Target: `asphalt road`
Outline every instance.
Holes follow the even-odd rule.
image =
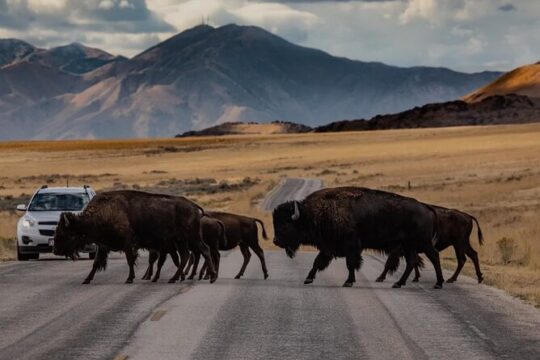
[[[59,260],[51,256],[42,261],[0,263],[0,359],[287,359],[540,359],[540,311],[488,286],[478,284],[463,275],[456,284],[446,284],[442,290],[431,289],[435,281],[432,268],[425,269],[420,283],[410,284],[401,289],[392,289],[391,285],[398,277],[389,276],[384,284],[373,282],[382,267],[383,258],[367,254],[354,288],[341,288],[347,274],[344,261],[337,260],[310,285],[302,285],[315,256],[315,252],[300,252],[295,259],[288,259],[282,251],[265,251],[271,278],[264,280],[258,259],[253,256],[243,279],[233,280],[242,262],[240,251],[223,253],[219,280],[215,284],[193,281],[167,285],[166,280],[174,272],[170,262],[165,265],[160,282],[152,283],[137,279],[134,284],[124,284],[128,269],[124,258],[117,255],[110,260],[107,271],[98,274],[91,285],[80,285],[91,266],[91,262]],[[275,202],[289,199],[292,193],[286,188],[306,189],[306,184],[281,186],[268,196]],[[144,273],[146,259],[145,255],[139,259],[138,278]]]
[[[271,211],[283,202],[293,200],[302,200],[313,192],[323,188],[323,181],[319,179],[299,178],[284,178],[266,197],[263,201],[260,207],[265,211]]]
[[[128,268],[121,256],[112,259],[106,272],[98,274],[92,285],[80,285],[90,266],[90,261],[49,260],[0,265],[0,359],[126,359],[241,359],[487,359],[538,359],[540,354],[540,312],[499,291],[464,277],[457,284],[446,284],[443,290],[432,289],[435,280],[431,269],[423,272],[422,282],[391,290],[392,276],[383,284],[373,282],[383,265],[377,256],[367,256],[354,288],[341,288],[346,272],[344,261],[336,261],[309,286],[302,283],[316,253],[304,252],[291,260],[280,251],[266,251],[271,278],[263,281],[260,265],[254,256],[243,279],[233,279],[241,264],[241,254],[234,250],[223,257],[220,277],[216,283],[186,281],[180,284],[167,284],[165,277],[173,274],[170,262],[165,265],[162,282],[154,283],[138,280],[133,285],[123,284]],[[144,270],[144,256],[137,271],[140,278]]]

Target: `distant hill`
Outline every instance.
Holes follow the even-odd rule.
[[[385,113],[402,111],[416,106],[458,98],[494,80],[501,73],[487,72],[469,74],[456,72],[448,69],[423,67],[402,68],[379,63],[358,61],[332,56],[322,51],[298,46],[257,27],[230,25],[217,28],[203,25],[185,31],[147,50],[131,59],[116,61],[107,53],[75,44],[49,50],[33,50],[22,43],[10,44],[10,53],[2,55],[5,64],[0,70],[1,79],[16,61],[30,63],[34,81],[42,82],[40,72],[50,81],[58,75],[60,85],[50,92],[37,87],[31,95],[18,93],[16,89],[29,87],[27,77],[21,74],[16,79],[11,72],[10,84],[0,84],[0,139],[30,138],[45,139],[162,136],[202,129],[226,122],[269,122],[275,119],[317,126],[339,118],[363,118]]]
[[[120,56],[114,56],[102,50],[88,47],[78,43],[74,43],[49,49],[39,49],[23,41],[15,39],[0,39],[0,68],[11,66],[23,62],[38,64],[58,70],[74,74],[83,74],[94,70],[110,62],[127,60]]]
[[[380,115],[368,120],[361,119],[357,120],[347,120],[334,122],[316,128],[314,132],[329,132],[410,128],[439,127],[473,125],[514,124],[534,122],[540,122],[540,99],[527,97],[522,95],[512,94],[508,95],[494,95],[473,103],[468,103],[461,100],[426,105],[402,112],[388,115]]]
[[[304,133],[312,131],[312,128],[305,125],[288,122],[276,121],[269,123],[260,123],[252,122],[248,123],[238,122],[231,122],[225,123],[197,131],[189,131],[178,135],[175,137],[209,136],[236,135],[259,134],[264,135],[275,134],[298,133]]]
[[[540,63],[523,66],[504,74],[494,81],[464,97],[464,100],[468,102],[475,102],[480,101],[490,96],[497,95],[517,94],[535,98],[540,98]]]

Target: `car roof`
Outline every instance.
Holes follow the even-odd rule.
[[[87,191],[94,191],[90,188],[88,187],[87,186],[86,191],[84,187],[46,187],[48,188],[43,188],[38,191],[38,193],[84,193]]]

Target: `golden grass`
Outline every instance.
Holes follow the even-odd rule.
[[[271,217],[257,209],[256,202],[283,177],[320,177],[328,186],[357,185],[390,190],[443,206],[459,208],[478,216],[487,241],[479,251],[487,282],[503,288],[536,304],[540,304],[540,224],[537,217],[540,212],[540,124],[521,125],[402,130],[328,134],[250,135],[198,138],[40,142],[9,142],[0,144],[0,196],[28,194],[41,184],[42,178],[27,178],[36,175],[67,174],[73,177],[85,174],[96,175],[90,185],[99,190],[120,182],[130,185],[152,185],[163,179],[210,178],[235,182],[247,176],[260,179],[258,184],[244,191],[195,196],[195,200],[209,208],[218,208],[264,218],[271,235]],[[0,236],[12,237],[16,215],[1,215],[0,220]],[[64,185],[65,180],[61,178],[51,184]],[[474,235],[471,243],[478,248]],[[454,256],[450,250],[444,256]]]

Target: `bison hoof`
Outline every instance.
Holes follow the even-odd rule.
[[[217,276],[212,276],[210,279],[210,283],[214,283],[217,279]]]
[[[478,282],[479,284],[482,283],[484,279],[483,276],[481,276],[478,278]]]
[[[235,279],[240,279],[242,275],[240,274],[239,274],[235,276]]]
[[[178,280],[173,278],[169,280],[168,279],[168,283],[174,283]]]
[[[385,278],[379,277],[374,281],[378,282],[382,282],[386,279]]]
[[[435,284],[434,288],[437,289],[442,289],[443,287],[442,283],[438,283],[436,284]]]
[[[419,278],[415,278],[411,281],[414,282],[419,282]]]
[[[210,278],[210,276],[206,275],[204,278],[204,280],[209,280]]]
[[[269,276],[267,272],[266,274],[265,272],[264,277],[265,280],[268,279]]]
[[[133,279],[127,279],[125,283],[128,284],[129,284],[133,283]]]
[[[343,285],[343,287],[351,287],[353,286],[353,282],[345,282]]]
[[[150,281],[154,283],[156,282],[157,282],[157,280],[159,279],[155,278]]]
[[[309,284],[313,283],[313,281],[315,280],[311,279],[307,278],[309,279],[305,279],[304,284]]]
[[[84,284],[89,284],[91,280],[87,279],[86,279],[81,283]]]
[[[456,281],[456,279],[454,278],[450,278],[445,281],[448,283],[452,283]]]
[[[403,286],[399,283],[394,283],[392,286],[392,288],[400,288]]]

